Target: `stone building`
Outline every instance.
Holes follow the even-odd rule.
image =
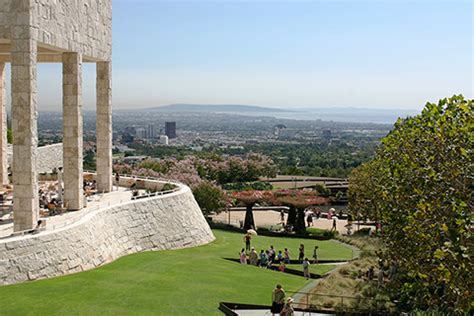
[[[97,75],[96,89],[97,97],[97,182],[99,191],[108,192],[112,187],[111,58],[112,44],[112,0],[0,0],[0,181],[5,184],[8,180],[7,173],[6,134],[6,118],[5,63],[11,63],[11,95],[12,99],[11,112],[13,135],[12,179],[14,187],[14,231],[20,231],[30,229],[36,225],[39,213],[38,193],[37,146],[37,63],[63,63],[63,144],[64,188],[64,204],[71,210],[83,209],[83,184],[82,149],[83,145],[82,92],[82,62],[96,63]]]

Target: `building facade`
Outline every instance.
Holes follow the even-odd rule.
[[[64,177],[64,205],[71,210],[78,210],[84,207],[82,154],[83,144],[82,93],[82,66],[84,62],[96,64],[97,132],[97,184],[100,192],[110,192],[112,187],[112,122],[111,81],[112,25],[112,0],[82,0],[68,1],[46,0],[0,0],[0,135],[1,157],[0,178],[3,184],[8,183],[6,149],[6,116],[5,63],[11,63],[11,111],[13,135],[13,156],[11,169],[14,193],[14,231],[29,230],[35,226],[39,216],[37,154],[38,137],[37,130],[37,63],[61,63],[63,79],[63,155]]]
[[[176,122],[165,122],[165,135],[168,136],[169,139],[173,139],[176,138]]]

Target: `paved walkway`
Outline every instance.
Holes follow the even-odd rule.
[[[282,227],[278,224],[281,222],[280,212],[272,211],[264,211],[254,210],[253,213],[255,222],[257,226],[263,226],[268,227],[272,226],[277,227]],[[245,211],[232,211],[228,212],[222,212],[217,215],[212,216],[216,221],[224,223],[230,223],[232,225],[239,227],[239,222],[245,220]],[[318,219],[314,218],[313,221],[313,227],[331,230],[333,221],[326,218],[322,218]],[[336,224],[337,229],[340,234],[346,234],[348,230],[344,227],[347,225],[347,220],[338,219]],[[357,225],[353,225],[353,232],[357,227]],[[368,226],[360,225],[360,228],[367,227],[372,227]],[[285,214],[285,222],[287,218],[287,214]]]
[[[131,201],[132,193],[130,189],[122,187],[120,187],[118,191],[113,191],[109,193],[93,195],[88,200],[87,207],[79,211],[69,212],[59,215],[48,217],[46,219],[46,231],[56,230],[57,229],[72,224],[87,214],[98,209],[120,204]],[[10,223],[0,224],[0,238],[7,237],[13,233],[13,224],[11,221]],[[117,190],[115,186],[113,190]]]

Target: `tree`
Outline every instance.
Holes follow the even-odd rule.
[[[208,215],[212,213],[219,213],[225,209],[227,205],[227,201],[225,193],[216,185],[208,181],[203,181],[192,189],[193,194],[202,211],[204,215]]]
[[[387,248],[385,258],[397,261],[401,272],[391,284],[392,295],[397,298],[405,308],[427,310],[435,307],[445,313],[469,313],[474,307],[474,283],[473,236],[471,230],[472,211],[474,207],[474,164],[473,160],[474,140],[474,104],[460,96],[455,96],[451,98],[440,100],[438,104],[428,103],[420,115],[410,118],[399,120],[390,134],[382,140],[382,144],[372,162],[354,171],[350,179],[350,199],[351,207],[356,206],[363,209],[363,204],[372,201],[375,207],[365,209],[373,216],[380,216],[384,230],[383,238]],[[358,188],[363,192],[354,192]]]
[[[232,192],[231,195],[232,198],[246,206],[246,211],[244,223],[244,229],[256,229],[253,213],[253,208],[255,204],[259,202],[271,200],[272,196],[273,196],[272,192],[268,191],[263,191],[252,190],[248,191]]]
[[[315,195],[313,191],[308,191],[298,190],[296,191],[280,191],[277,198],[281,204],[286,205],[290,207],[290,211],[288,216],[287,225],[292,225],[297,233],[303,233],[306,231],[305,218],[305,209],[310,206],[321,205],[326,205],[329,201],[327,198]]]
[[[10,144],[14,143],[13,142],[13,133],[11,128],[8,128],[7,131],[7,142]]]

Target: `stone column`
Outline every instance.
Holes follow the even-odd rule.
[[[111,78],[111,61],[105,62],[97,62],[97,76],[96,91],[97,103],[96,126],[96,143],[97,157],[96,161],[97,169],[97,185],[99,191],[108,192],[112,191],[112,129]]]
[[[76,53],[63,53],[62,57],[63,63],[63,138],[64,198],[63,205],[69,210],[78,210],[83,208],[84,201],[83,184],[83,130],[82,107],[82,58],[80,54]]]
[[[13,208],[14,212],[14,231],[20,231],[30,229],[36,226],[39,215],[39,207],[37,173],[37,145],[38,141],[37,130],[37,42],[31,39],[32,28],[25,26],[16,26],[11,40],[12,72],[11,76],[12,86],[12,120],[13,142],[12,170],[14,190]]]
[[[0,63],[0,180],[1,184],[8,184],[8,172],[7,137],[7,119],[6,106],[5,73],[5,63]]]

